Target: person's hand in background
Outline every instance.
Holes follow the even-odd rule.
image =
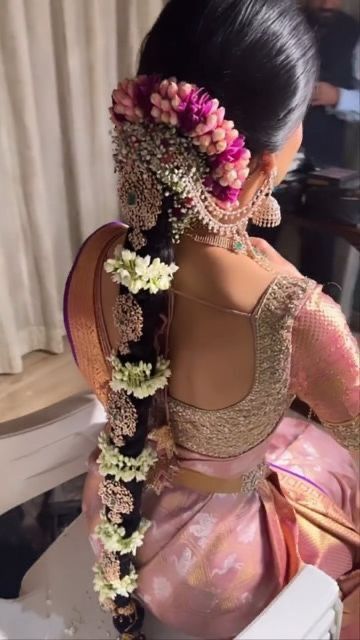
[[[334,85],[324,82],[320,82],[315,85],[315,87],[312,99],[312,106],[336,107],[339,101],[340,95],[340,89]]]

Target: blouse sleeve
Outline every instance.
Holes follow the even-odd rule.
[[[319,418],[323,425],[342,446],[352,449],[358,448],[360,443],[359,399],[359,348],[338,305],[321,291],[321,287],[317,286],[312,292],[296,317],[293,329],[291,375],[291,391],[310,406]]]

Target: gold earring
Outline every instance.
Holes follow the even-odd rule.
[[[277,227],[281,222],[281,212],[280,207],[276,199],[272,195],[273,190],[275,185],[275,181],[277,173],[276,170],[271,172],[271,174],[266,179],[262,189],[264,189],[264,195],[255,206],[251,214],[252,222],[259,227]]]

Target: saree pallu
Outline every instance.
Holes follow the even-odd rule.
[[[270,473],[258,483],[257,489],[249,493],[203,493],[177,486],[165,489],[159,497],[149,491],[144,499],[144,514],[153,522],[137,560],[140,571],[139,595],[152,613],[166,624],[193,636],[210,640],[225,640],[235,636],[250,623],[293,578],[304,563],[315,565],[338,581],[344,597],[344,621],[341,640],[360,638],[360,631],[357,611],[360,575],[359,566],[359,534],[357,529],[359,514],[359,489],[356,469],[350,454],[316,426],[302,420],[285,418],[271,438],[243,455],[230,459],[210,459],[183,449],[178,449],[178,462],[180,469],[188,469],[209,476],[230,479],[249,472],[265,457]]]

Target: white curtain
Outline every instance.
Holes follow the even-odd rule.
[[[0,323],[0,373],[14,373],[22,371],[22,355],[41,348],[58,354],[63,348],[63,326],[61,304],[65,279],[75,253],[82,240],[98,226],[117,216],[116,190],[114,183],[108,110],[111,92],[118,79],[134,72],[137,52],[142,39],[164,4],[164,0],[0,0],[0,294],[1,300]]]

